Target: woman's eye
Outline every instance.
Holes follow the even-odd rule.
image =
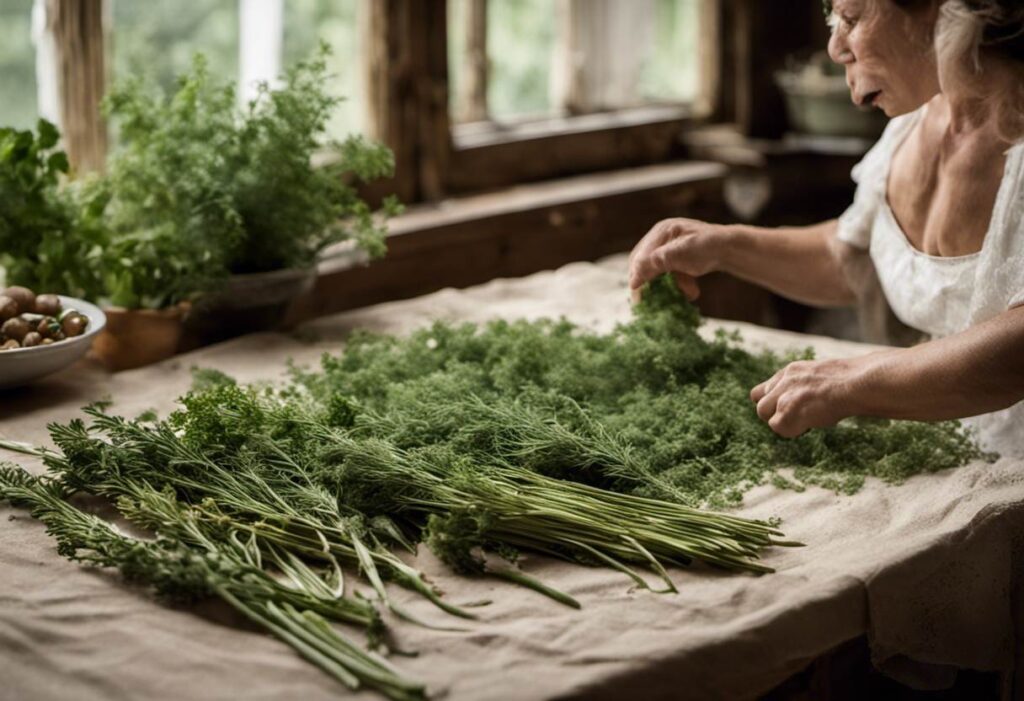
[[[855,26],[857,22],[856,18],[851,17],[842,15],[840,17],[841,21],[847,28],[851,29]]]

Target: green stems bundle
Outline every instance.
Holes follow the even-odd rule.
[[[419,622],[390,599],[383,581],[387,578],[420,594],[445,611],[469,619],[474,615],[443,600],[421,574],[384,546],[391,543],[412,551],[413,546],[385,515],[367,520],[359,512],[342,510],[337,499],[312,482],[303,467],[273,442],[254,432],[243,449],[228,453],[214,449],[200,450],[166,422],[145,423],[107,415],[96,405],[85,410],[94,419],[90,427],[80,420],[50,426],[51,436],[62,452],[42,452],[47,467],[76,489],[112,499],[134,499],[140,485],[169,489],[191,507],[193,514],[209,523],[247,534],[263,547],[274,547],[312,559],[359,568],[384,604],[400,617]]]
[[[782,534],[766,523],[701,511],[677,504],[610,492],[586,485],[553,479],[513,465],[480,466],[444,447],[405,451],[378,439],[356,440],[338,432],[324,444],[321,479],[350,506],[365,513],[404,514],[426,524],[426,540],[440,557],[458,571],[471,574],[485,572],[485,562],[478,550],[487,549],[509,556],[521,548],[576,561],[611,565],[645,587],[643,579],[625,563],[645,564],[663,577],[670,591],[675,589],[663,566],[689,564],[694,559],[733,570],[763,573],[773,570],[756,562],[760,549],[774,545],[793,545],[777,538]]]
[[[383,658],[365,650],[328,624],[327,619],[379,627],[379,619],[371,606],[329,589],[318,576],[295,560],[283,568],[288,583],[281,583],[264,571],[259,548],[234,538],[227,544],[209,539],[187,513],[179,511],[172,497],[154,490],[138,490],[132,510],[150,523],[173,524],[171,531],[160,529],[156,540],[144,541],[121,534],[111,524],[68,503],[68,488],[63,482],[34,477],[15,466],[0,466],[0,499],[29,509],[58,541],[58,551],[70,559],[97,566],[118,568],[127,579],[152,586],[160,596],[182,603],[216,596],[254,623],[293,647],[298,653],[352,689],[373,688],[398,701],[411,701],[425,697],[424,686],[406,679]]]

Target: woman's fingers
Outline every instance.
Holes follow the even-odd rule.
[[[672,229],[668,221],[663,221],[655,225],[632,250],[629,258],[630,280],[630,288],[640,288],[642,284],[637,285],[633,284],[638,266],[649,258],[654,251],[669,240],[672,235]]]
[[[777,434],[785,438],[794,438],[803,434],[809,427],[804,425],[797,417],[796,413],[777,411],[768,421],[769,427]]]
[[[750,393],[751,400],[756,403],[756,414],[771,427],[778,435],[789,438],[798,436],[810,429],[832,426],[844,418],[854,414],[847,399],[850,391],[849,375],[856,372],[850,361],[832,360],[828,361],[794,361],[767,380],[754,387]]]
[[[666,244],[647,252],[640,254],[635,258],[631,267],[629,284],[631,289],[640,289],[646,284],[660,275],[668,271],[670,264],[669,253],[666,249]]]
[[[750,397],[753,402],[758,403],[765,395],[770,393],[778,383],[782,376],[782,370],[765,381],[754,387],[750,393]]]
[[[756,412],[760,419],[767,422],[774,416],[777,410],[777,404],[779,397],[779,393],[775,392],[767,392],[757,401],[756,408]]]
[[[695,277],[681,272],[675,272],[672,274],[678,289],[692,302],[696,300],[700,294],[699,286]]]

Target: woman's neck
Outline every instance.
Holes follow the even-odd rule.
[[[1006,108],[999,104],[999,100],[1010,99],[1019,91],[1020,72],[997,61],[989,61],[984,66],[984,70],[976,74],[969,85],[944,86],[943,90],[932,102],[938,102],[948,123],[947,130],[949,136],[957,140],[978,137],[994,137],[1005,144],[1007,135],[1000,134],[1000,111]]]

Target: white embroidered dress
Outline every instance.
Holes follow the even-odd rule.
[[[938,338],[957,333],[1024,302],[1024,142],[1007,151],[1005,168],[989,227],[979,253],[952,257],[931,256],[916,249],[908,240],[890,208],[886,193],[892,157],[928,108],[923,107],[913,113],[892,119],[877,144],[853,170],[852,177],[858,184],[854,202],[839,219],[838,237],[850,245],[868,250],[884,293],[894,315],[907,325]],[[966,419],[964,423],[974,428],[984,448],[1008,455],[1024,456],[1024,401],[1007,409]]]

